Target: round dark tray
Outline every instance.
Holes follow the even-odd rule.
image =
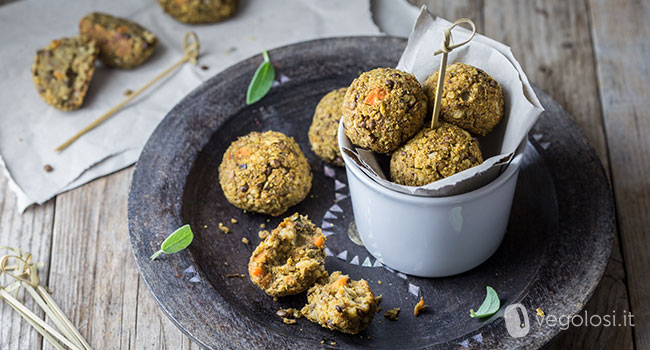
[[[311,152],[306,133],[318,100],[330,90],[349,84],[359,73],[375,67],[395,65],[407,41],[386,37],[358,37],[317,40],[276,49],[269,53],[282,81],[260,103],[246,107],[243,94],[261,58],[255,56],[222,72],[193,91],[168,114],[146,144],[136,168],[129,197],[129,226],[132,249],[141,275],[164,312],[187,336],[209,349],[311,348],[318,347],[355,348],[539,348],[558,334],[561,326],[536,322],[535,308],[556,316],[577,314],[592,294],[603,273],[613,246],[614,208],[609,184],[598,158],[570,117],[545,92],[535,90],[547,110],[532,130],[517,187],[507,234],[500,248],[488,261],[471,271],[448,278],[425,279],[400,274],[383,267],[362,247],[355,244],[346,235],[353,220],[344,169],[329,167]],[[382,308],[401,307],[399,321],[390,321],[378,314],[369,328],[355,336],[330,331],[301,318],[296,325],[285,325],[274,311],[284,307],[301,307],[306,301],[304,294],[273,301],[246,278],[227,278],[227,273],[246,273],[248,259],[257,242],[261,224],[273,229],[282,219],[244,212],[231,206],[225,199],[218,183],[218,166],[225,148],[239,135],[273,129],[294,137],[308,157],[314,174],[311,196],[287,212],[307,214],[328,233],[327,270],[338,270],[369,281],[374,293],[383,295]],[[152,261],[148,259],[168,234],[188,222],[195,232],[195,240],[187,250]],[[520,338],[510,337],[503,322],[503,308],[511,303],[523,303],[530,317],[530,334]],[[502,301],[501,311],[485,321],[469,318],[469,308],[478,308],[484,297],[486,284],[496,288]],[[411,314],[418,295],[423,296],[429,309],[417,319]],[[221,221],[233,230],[227,236],[217,229]],[[241,237],[249,238],[251,245],[242,244]]]

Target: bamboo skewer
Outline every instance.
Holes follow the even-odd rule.
[[[15,280],[6,287],[0,286],[0,298],[6,302],[28,322],[47,341],[57,349],[62,350],[66,347],[73,350],[92,350],[90,346],[72,323],[58,306],[45,287],[41,285],[37,270],[42,264],[32,262],[32,256],[28,253],[24,253],[19,249],[8,247],[0,247],[13,253],[5,255],[0,258],[0,275],[4,274]],[[54,327],[38,316],[17,299],[19,288],[23,287],[54,325]],[[10,259],[17,261],[12,265],[8,264]],[[14,292],[15,296],[10,293]]]
[[[440,109],[441,95],[443,90],[444,80],[448,57],[448,53],[455,49],[468,43],[472,40],[476,32],[475,24],[469,19],[465,18],[461,18],[456,21],[448,28],[443,31],[444,38],[443,40],[442,47],[433,54],[435,55],[442,54],[438,77],[436,84],[435,95],[431,125],[432,129],[437,128],[439,124],[438,122]],[[472,29],[472,32],[469,38],[465,41],[458,44],[452,44],[453,40],[452,41],[451,31],[461,23],[466,23],[470,25]]]
[[[69,146],[82,136],[104,122],[140,94],[165,76],[179,67],[188,61],[196,66],[200,46],[197,35],[193,32],[188,32],[185,36],[183,44],[184,56],[177,62],[165,70],[155,77],[149,82],[134,92],[117,105],[112,108],[107,112],[89,124],[55,149],[56,152],[60,152]]]

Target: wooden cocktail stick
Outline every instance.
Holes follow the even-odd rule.
[[[142,87],[131,94],[120,103],[82,129],[69,139],[55,149],[56,153],[65,149],[82,136],[102,123],[109,118],[141,93],[150,87],[166,75],[188,61],[196,66],[200,47],[197,35],[193,32],[188,32],[185,36],[183,44],[184,56],[177,62],[168,68]]]
[[[441,96],[443,89],[444,79],[447,63],[448,53],[457,48],[466,44],[473,39],[476,32],[476,28],[473,22],[469,19],[465,18],[461,18],[453,23],[453,25],[443,31],[444,37],[442,47],[434,53],[434,56],[442,53],[441,63],[438,78],[436,85],[435,96],[431,126],[432,129],[438,127],[438,121],[440,109]],[[468,23],[472,28],[472,32],[469,38],[465,41],[459,44],[451,45],[452,42],[451,31],[461,23]]]

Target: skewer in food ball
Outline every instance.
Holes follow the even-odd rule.
[[[468,131],[475,136],[486,136],[500,121],[504,115],[504,99],[502,89],[499,83],[486,73],[478,68],[462,63],[455,63],[446,67],[446,72],[444,78],[444,85],[441,100],[439,119],[458,126]],[[424,89],[429,98],[431,107],[435,100],[435,94],[439,71],[435,71],[424,83]]]
[[[277,216],[283,213],[290,207],[302,201],[306,196],[311,188],[312,174],[307,160],[297,143],[291,138],[279,132],[273,131],[254,132],[239,138],[230,145],[224,154],[222,161],[219,167],[219,181],[226,198],[231,204],[242,209]]]
[[[427,108],[427,98],[421,85],[412,74],[404,72],[391,68],[378,68],[362,74],[352,82],[345,95],[342,110],[345,133],[353,144],[380,153],[388,154],[393,151],[417,132],[423,125]]]
[[[327,278],[328,274],[324,267],[326,255],[324,250],[326,238],[321,229],[315,226],[307,217],[296,213],[286,218],[256,247],[249,261],[248,270],[251,281],[269,295],[277,297],[297,294],[306,290],[321,278]]]
[[[452,124],[441,122],[437,128],[432,129],[428,127],[423,129],[405,144],[393,153],[390,163],[390,173],[392,181],[401,185],[414,186],[422,186],[465,170],[482,163],[483,159],[478,143],[471,136],[468,132]]]
[[[337,134],[339,123],[341,116],[341,107],[347,88],[340,88],[330,92],[323,97],[318,104],[315,110],[312,123],[309,129],[308,135],[312,150],[321,158],[327,162],[337,166],[345,166],[338,146]]]

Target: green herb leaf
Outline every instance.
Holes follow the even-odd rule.
[[[263,50],[264,61],[257,69],[249,85],[246,97],[246,102],[248,106],[259,101],[269,92],[275,78],[275,70],[271,62],[267,51]]]
[[[491,286],[486,286],[487,294],[485,299],[480,307],[475,313],[473,309],[470,309],[470,316],[473,318],[477,317],[482,318],[491,316],[495,314],[499,310],[500,306],[500,300],[495,290]]]
[[[151,260],[156,259],[161,253],[170,254],[175,253],[186,248],[192,242],[193,238],[193,233],[189,225],[184,225],[178,229],[169,236],[165,240],[161,245],[161,249],[155,253],[151,256]]]

